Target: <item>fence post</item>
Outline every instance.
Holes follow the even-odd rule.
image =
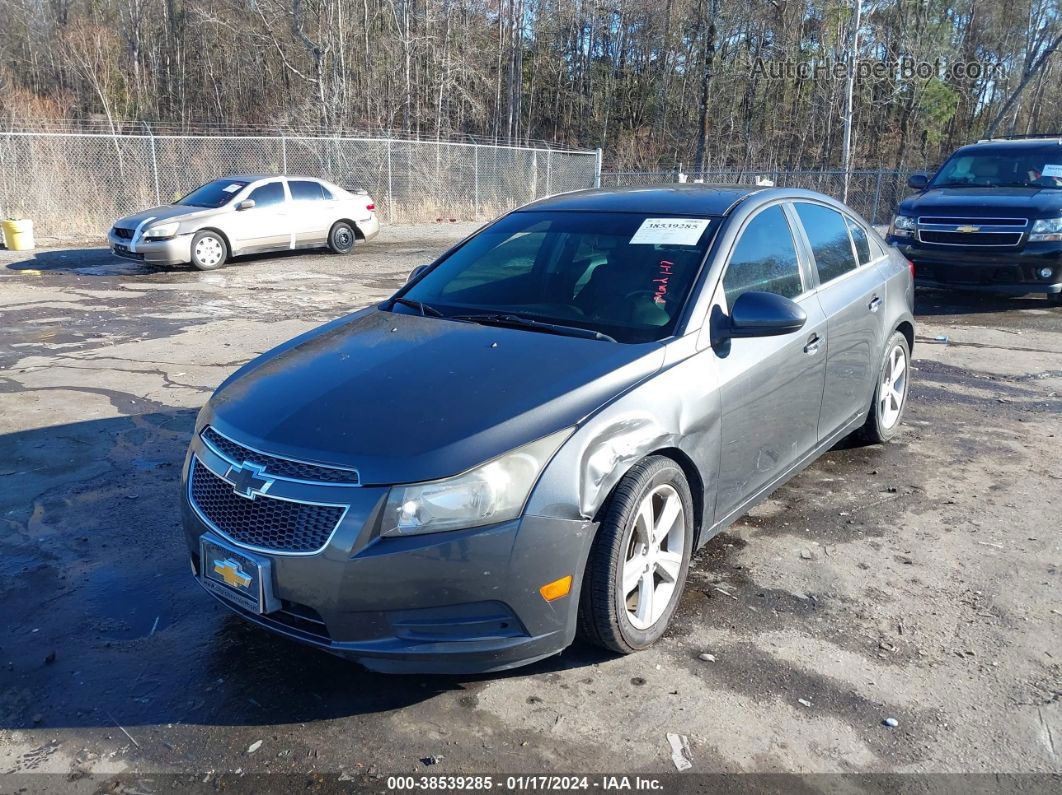
[[[474,160],[474,213],[478,219],[480,211],[480,198],[479,193],[480,189],[479,184],[479,144],[473,144]]]
[[[144,126],[148,133],[150,143],[154,188],[156,201],[156,205],[160,205],[161,201],[159,185],[157,157],[155,143],[155,139],[149,124],[143,121]]]
[[[883,169],[879,166],[877,172],[875,190],[872,213],[871,224],[878,224],[878,214],[882,180],[882,173]]]
[[[287,174],[288,169],[287,168],[286,139],[285,135],[282,131],[281,136],[282,172],[282,173]]]
[[[598,147],[596,151],[595,173],[594,188],[601,188],[602,160],[602,148]]]
[[[387,199],[388,213],[393,212],[393,189],[392,166],[392,140],[389,135],[387,141],[386,154],[387,176]]]
[[[552,195],[551,184],[551,172],[552,150],[547,148],[546,153],[546,195],[548,196]]]

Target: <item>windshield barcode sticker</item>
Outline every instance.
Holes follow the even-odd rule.
[[[1047,177],[1058,178],[1062,177],[1062,164],[1045,164],[1041,173],[1043,177]]]
[[[703,233],[710,223],[710,219],[654,218],[646,218],[628,244],[633,245],[666,245],[695,246]]]

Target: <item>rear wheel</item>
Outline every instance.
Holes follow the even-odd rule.
[[[685,583],[693,542],[693,505],[689,486],[682,470],[673,460],[662,456],[652,456],[634,466],[617,487],[591,550],[584,578],[579,608],[579,635],[592,643],[625,654],[647,648],[663,635],[676,608]]]
[[[206,271],[218,269],[224,265],[228,256],[228,248],[224,239],[219,233],[209,230],[205,230],[197,233],[193,236],[191,244],[191,255],[192,263],[196,268]]]
[[[890,440],[898,433],[905,408],[909,388],[910,360],[910,348],[906,338],[901,332],[895,332],[888,341],[876,384],[872,406],[865,424],[859,433],[863,439],[871,443],[880,443]]]
[[[335,253],[342,254],[347,254],[352,250],[355,244],[356,236],[353,227],[347,222],[341,221],[334,224],[330,231],[328,239],[328,248]]]

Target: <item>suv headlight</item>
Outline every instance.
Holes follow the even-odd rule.
[[[1062,217],[1057,218],[1043,219],[1034,221],[1029,238],[1030,242],[1062,241]]]
[[[144,233],[144,239],[164,239],[171,238],[176,234],[180,225],[179,221],[151,226]]]
[[[912,237],[917,227],[916,222],[914,218],[902,215],[897,215],[894,219],[891,230],[891,234],[897,237]]]
[[[510,520],[519,516],[531,490],[548,461],[572,433],[573,428],[567,428],[513,450],[457,476],[441,480],[392,487],[388,496],[381,532],[385,536],[405,536],[469,528]]]

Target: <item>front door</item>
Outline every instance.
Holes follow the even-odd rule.
[[[288,248],[291,242],[291,220],[289,216],[289,205],[282,180],[277,179],[257,186],[244,198],[255,201],[255,207],[236,211],[228,223],[231,227],[229,231],[235,251],[253,251],[274,248]]]
[[[715,521],[723,520],[764,489],[816,446],[818,418],[825,376],[826,318],[814,293],[807,292],[807,274],[800,261],[787,215],[780,203],[765,208],[746,223],[729,258],[713,312],[725,312],[743,292],[751,290],[773,292],[795,300],[807,313],[807,322],[800,331],[780,336],[731,340],[715,349],[721,404],[721,448]]]

